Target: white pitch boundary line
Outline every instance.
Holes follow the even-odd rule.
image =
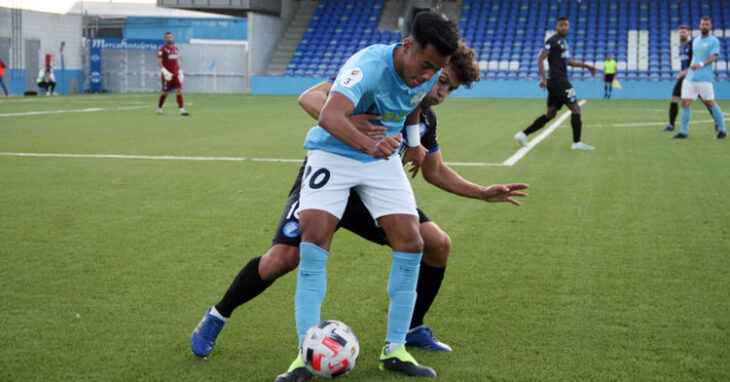
[[[613,124],[598,124],[586,125],[585,127],[589,128],[606,127],[631,127],[654,126],[666,126],[668,122],[647,122],[643,123],[635,123]],[[690,121],[690,124],[694,124],[715,122],[713,118],[713,120]],[[730,118],[725,118],[724,121],[730,121]]]
[[[561,123],[567,119],[571,112],[570,110],[567,110],[554,122],[544,131],[532,140],[530,141],[528,146],[520,149],[514,154],[509,158],[503,162],[503,166],[512,166],[518,162],[522,158],[539,143],[550,135]],[[586,103],[586,100],[583,100],[578,103],[579,107]]]
[[[12,113],[0,114],[0,117],[30,116],[37,115],[68,113],[95,112],[101,111],[116,110],[126,110],[146,108],[150,106],[127,106],[129,107],[106,108],[95,108],[73,109],[57,110],[43,111],[39,111],[16,113]]]
[[[113,159],[134,159],[157,160],[180,160],[203,161],[243,161],[266,162],[301,162],[303,159],[287,159],[265,158],[222,157],[172,156],[158,156],[136,155],[102,154],[73,154],[51,153],[23,153],[1,152],[0,156],[40,157],[82,158]]]
[[[114,154],[74,154],[52,153],[28,153],[0,152],[0,156],[35,157],[83,158],[108,159],[132,159],[155,160],[178,160],[201,161],[232,161],[273,162],[302,162],[303,159],[262,158],[228,157],[169,156],[126,155]],[[446,165],[457,166],[474,166],[478,167],[493,166],[505,166],[500,163],[482,163],[478,162],[474,163],[466,162],[447,162]]]

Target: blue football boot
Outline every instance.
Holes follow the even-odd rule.
[[[194,354],[199,357],[207,357],[214,349],[216,340],[225,323],[226,322],[210,314],[210,310],[209,310],[191,334],[191,348]]]
[[[433,334],[431,329],[427,326],[422,325],[409,331],[406,336],[406,345],[432,351],[447,352],[451,352],[452,348],[448,345],[436,339]]]

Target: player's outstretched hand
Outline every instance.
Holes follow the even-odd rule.
[[[597,68],[593,66],[590,66],[590,64],[587,68],[593,77],[594,75],[595,77],[596,71],[597,73]]]
[[[384,138],[376,144],[371,155],[376,158],[389,159],[390,156],[397,151],[401,144],[402,140],[402,134],[398,132],[398,134]]]
[[[527,189],[530,185],[522,183],[512,183],[514,184],[498,185],[492,185],[483,190],[482,200],[493,203],[500,202],[508,202],[518,206],[522,204],[512,197],[526,197],[527,193],[518,191]]]
[[[383,138],[386,128],[381,125],[375,125],[370,122],[373,121],[379,121],[381,118],[381,116],[372,114],[361,114],[355,115],[349,117],[350,120],[357,129],[369,137],[373,139],[379,139]]]
[[[402,163],[404,166],[408,163],[412,164],[411,168],[408,171],[412,174],[412,178],[415,178],[423,162],[428,151],[426,148],[421,145],[413,147],[408,147],[404,154],[402,159]]]
[[[542,79],[539,84],[539,87],[544,91],[546,89],[547,85],[547,81],[544,79]]]

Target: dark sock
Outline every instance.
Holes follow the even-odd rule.
[[[182,94],[178,94],[176,97],[179,108],[183,108],[183,98]]]
[[[573,133],[573,142],[576,143],[581,141],[581,135],[582,123],[580,114],[571,114],[571,125]]]
[[[261,257],[257,257],[253,259],[241,270],[232,283],[222,299],[215,307],[218,312],[225,317],[230,317],[232,313],[236,308],[257,296],[273,284],[273,280],[269,281],[262,280],[258,272],[258,268]]]
[[[445,268],[438,268],[427,265],[421,261],[419,275],[417,283],[417,297],[410,326],[410,329],[423,325],[424,317],[430,308],[440,288],[445,272]]]
[[[544,126],[550,119],[549,119],[544,115],[542,115],[536,119],[528,128],[523,131],[524,134],[529,135],[535,132]]]
[[[164,103],[166,98],[166,94],[161,94],[159,98],[158,104],[158,108],[162,108],[162,107]]]
[[[678,103],[671,102],[673,103],[670,103],[669,113],[669,117],[670,125],[674,126],[678,113]]]

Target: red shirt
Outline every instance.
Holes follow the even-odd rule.
[[[174,45],[170,46],[162,45],[158,52],[158,57],[162,57],[162,65],[176,77],[178,76],[179,65],[178,64],[178,48]]]
[[[0,77],[4,76],[4,69],[6,66],[5,62],[1,60],[0,61]]]

